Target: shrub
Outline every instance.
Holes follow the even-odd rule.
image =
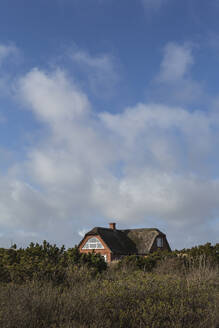
[[[84,267],[70,270],[68,277],[68,284],[64,286],[55,286],[51,283],[45,282],[27,282],[21,285],[9,284],[0,287],[0,327],[9,328],[39,328],[43,327],[52,328],[82,327],[131,328],[145,327],[152,328],[171,328],[175,327],[198,328],[216,328],[219,324],[219,320],[217,308],[219,303],[218,286],[208,282],[203,279],[201,284],[194,280],[188,283],[185,278],[168,275],[160,275],[138,271],[130,273],[123,273],[121,277],[117,275],[109,279],[104,276],[92,276],[92,270]]]
[[[66,271],[69,266],[75,266],[73,265],[82,266],[87,265],[88,267],[93,268],[96,273],[99,273],[106,269],[106,263],[102,257],[93,253],[87,254],[80,254],[77,247],[69,249],[66,252],[63,245],[60,249],[55,245],[50,245],[48,242],[44,241],[42,245],[32,243],[25,249],[17,249],[13,248],[9,249],[0,249],[0,282],[10,282],[23,283],[30,280],[41,280],[52,281],[56,284],[60,284],[65,281]]]
[[[205,252],[198,252],[206,248],[199,248],[194,251],[187,250],[186,256],[182,256],[180,252],[165,253],[159,252],[151,254],[147,257],[130,256],[106,270],[106,264],[101,256],[93,254],[80,254],[77,248],[66,250],[45,242],[41,245],[32,243],[27,249],[0,249],[0,327],[9,328],[97,328],[140,328],[219,328],[219,279],[217,261],[212,261],[212,253],[215,249],[210,247],[210,256]]]

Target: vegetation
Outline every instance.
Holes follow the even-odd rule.
[[[51,328],[118,327],[179,328],[183,327],[190,328],[219,328],[219,244],[213,246],[209,244],[186,250],[169,253],[163,252],[154,253],[145,258],[136,256],[125,257],[120,261],[111,265],[107,268],[103,258],[95,254],[83,255],[78,252],[77,248],[67,250],[45,242],[41,245],[33,244],[26,248],[16,250],[15,246],[8,250],[0,248],[0,327],[9,328]]]
[[[62,284],[65,280],[67,269],[72,266],[78,266],[76,267],[86,266],[93,269],[97,273],[105,270],[107,266],[102,257],[93,253],[87,254],[80,254],[77,247],[69,249],[66,252],[63,245],[60,249],[55,245],[51,245],[45,241],[44,241],[42,245],[31,243],[30,246],[25,249],[17,249],[16,245],[14,245],[9,249],[0,248],[0,282],[8,282],[21,283],[32,280],[42,281],[50,281],[57,284]]]

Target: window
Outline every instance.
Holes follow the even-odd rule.
[[[104,258],[105,262],[107,262],[107,255],[105,254],[101,256],[105,257]]]
[[[98,238],[94,237],[92,238],[90,238],[83,247],[82,249],[102,249],[104,248],[102,244],[99,240]]]
[[[158,237],[157,240],[157,247],[163,247],[163,238],[162,237]]]

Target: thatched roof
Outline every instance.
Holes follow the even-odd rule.
[[[166,236],[162,232],[155,228],[130,229],[126,230],[122,230],[98,227],[95,227],[85,235],[85,237],[89,235],[93,236],[94,235],[99,235],[113,253],[126,255],[127,254],[145,254],[149,253],[154,241],[157,236]]]

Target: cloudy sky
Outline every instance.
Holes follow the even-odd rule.
[[[219,234],[219,24],[219,0],[119,0],[1,0],[0,19],[0,247],[9,247],[13,242],[24,248],[30,241],[39,242],[45,239],[50,242],[71,247],[78,243],[84,233],[95,226],[106,226],[114,220],[119,228],[156,227],[166,233],[172,248],[183,248],[208,242],[217,243]]]

